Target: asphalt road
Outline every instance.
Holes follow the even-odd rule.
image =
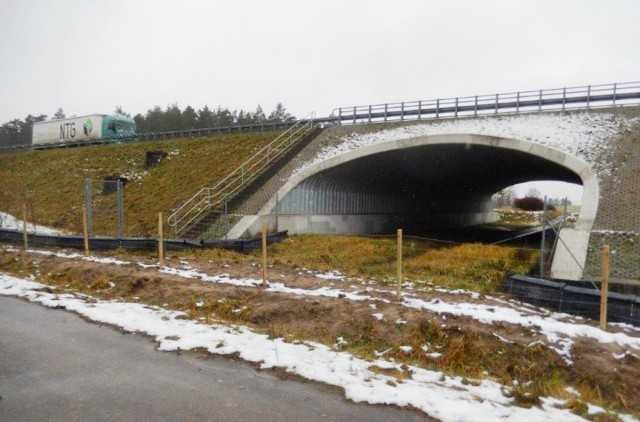
[[[258,371],[247,364],[220,357],[203,358],[194,353],[159,353],[150,339],[141,335],[123,334],[113,328],[90,323],[67,311],[51,309],[14,298],[0,297],[0,421],[262,421],[409,421],[426,420],[421,414],[392,407],[357,404],[345,400],[341,393],[319,385],[281,379],[269,372]]]

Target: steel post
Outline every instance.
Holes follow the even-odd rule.
[[[541,237],[541,241],[540,264],[540,278],[544,278],[545,261],[545,257],[546,227],[546,218],[547,202],[547,198],[545,195],[544,199],[543,210],[542,221],[543,223]]]
[[[280,194],[276,193],[276,197],[275,216],[275,231],[277,234],[278,230],[278,224],[279,210],[280,204],[279,199],[279,195]]]
[[[542,96],[543,92],[541,89],[539,92],[538,110],[538,112],[541,112],[542,104]]]
[[[225,224],[225,234],[224,238],[227,239],[227,235],[229,231],[229,227],[228,208],[228,198],[229,197],[225,196],[224,208]]]
[[[117,182],[117,216],[118,234],[118,238],[121,239],[124,237],[124,226],[123,203],[123,187],[122,183],[119,179]]]

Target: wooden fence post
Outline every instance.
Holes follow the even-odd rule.
[[[610,249],[609,245],[604,245],[602,252],[602,280],[601,289],[600,318],[600,328],[606,331],[607,327],[608,288],[609,276],[609,255]]]
[[[28,237],[27,230],[28,232],[27,225],[27,208],[26,204],[23,204],[23,235],[24,249],[27,250],[28,248]]]
[[[159,262],[159,266],[163,268],[164,254],[164,246],[163,227],[163,223],[162,212],[158,212],[158,244]]]
[[[86,205],[83,205],[82,210],[83,235],[84,243],[84,249],[85,255],[89,255],[89,240],[88,231],[87,212]]]
[[[402,244],[402,229],[398,229],[397,232],[397,295],[399,300],[401,299],[402,279],[402,249],[403,245]]]

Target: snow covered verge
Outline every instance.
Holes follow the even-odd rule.
[[[286,342],[281,339],[272,340],[243,326],[210,325],[184,319],[184,313],[141,304],[106,301],[83,295],[47,293],[45,285],[31,280],[21,279],[0,273],[0,294],[21,297],[47,306],[67,309],[94,321],[113,325],[132,332],[141,332],[153,337],[159,344],[158,349],[164,351],[183,349],[202,348],[212,353],[223,355],[237,353],[242,359],[259,364],[261,368],[281,368],[311,380],[322,382],[344,388],[346,396],[354,401],[416,407],[432,417],[447,421],[482,420],[507,420],[572,421],[585,420],[561,407],[566,403],[553,398],[542,398],[542,407],[523,408],[515,406],[509,395],[512,388],[489,380],[466,380],[460,377],[447,376],[442,373],[411,366],[402,368],[397,363],[380,359],[371,362],[356,358],[351,355],[314,342]],[[272,283],[271,288],[283,294],[310,295],[326,294],[334,297],[334,291],[325,288],[322,292],[300,289],[288,291],[279,283]],[[377,368],[408,371],[411,376],[400,382],[394,377],[382,374]],[[205,281],[237,284],[227,276]],[[346,300],[368,300],[364,296],[351,293],[361,299],[342,296]],[[424,306],[418,302],[412,302],[407,298],[405,306]],[[480,318],[484,319],[495,313],[495,309],[486,311]],[[596,406],[589,406],[590,413],[604,412]],[[184,277],[195,277],[194,271],[185,269]],[[627,415],[619,415],[623,421],[636,420]],[[435,312],[458,312],[454,310],[440,309]],[[255,288],[256,284],[245,283],[246,288]],[[100,261],[95,261],[114,266],[115,262]],[[64,258],[72,258],[68,253]]]
[[[525,328],[539,338],[531,346],[541,340],[559,355],[569,365],[573,364],[572,351],[576,341],[582,338],[594,340],[602,344],[615,344],[621,348],[620,355],[640,356],[640,329],[632,326],[623,326],[623,332],[608,332],[582,322],[582,318],[560,313],[556,313],[541,309],[513,300],[508,301],[490,296],[485,297],[491,304],[471,302],[446,300],[440,296],[427,301],[415,294],[415,284],[405,281],[402,296],[403,300],[397,304],[403,307],[430,312],[443,316],[446,321],[446,315],[453,316],[467,317],[485,325],[508,324]],[[262,288],[262,280],[251,278],[235,278],[225,273],[212,275],[196,270],[185,260],[180,260],[181,268],[121,260],[108,257],[87,256],[76,253],[30,249],[26,253],[68,259],[76,259],[101,264],[123,266],[133,265],[186,279],[195,279],[208,283],[228,285],[244,288]],[[288,286],[284,282],[269,281],[265,291],[274,293],[304,297],[326,297],[358,302],[368,302],[377,319],[382,320],[386,317],[377,310],[376,303],[391,303],[387,296],[394,296],[395,292],[371,285],[358,278],[360,284],[336,288],[333,284],[313,289],[300,288]],[[462,290],[449,290],[435,287],[430,290],[448,295],[464,295],[478,300],[478,293]],[[320,279],[344,282],[348,279],[337,271],[313,275]],[[2,246],[0,250],[8,252],[20,252],[12,246]],[[36,270],[32,279],[40,275],[40,271]]]
[[[0,229],[6,229],[22,231],[24,226],[24,222],[7,213],[0,211]],[[27,223],[27,229],[28,233],[40,234],[47,235],[59,235],[63,233],[54,229],[44,226],[36,225],[31,223]]]

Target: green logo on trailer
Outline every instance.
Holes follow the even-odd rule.
[[[92,119],[87,119],[87,120],[83,125],[83,131],[86,136],[89,136],[91,133],[93,128],[93,124],[91,120]]]

